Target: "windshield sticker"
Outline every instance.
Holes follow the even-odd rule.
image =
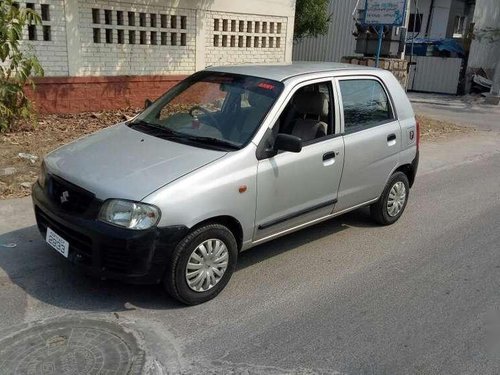
[[[259,82],[261,83],[258,83],[257,87],[261,88],[262,89],[268,90],[272,90],[276,87],[272,84],[264,82]]]

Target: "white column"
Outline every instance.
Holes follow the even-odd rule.
[[[494,96],[499,96],[500,94],[500,62],[497,62],[496,67],[493,78],[493,82],[490,93]]]
[[[77,76],[79,72],[81,59],[80,52],[81,42],[79,28],[79,21],[78,0],[64,0],[66,28],[66,36],[68,60],[68,72],[69,76]]]
[[[287,63],[291,63],[292,61],[292,56],[294,41],[294,21],[295,17],[287,17],[287,27],[285,51],[285,57],[284,62]],[[294,15],[295,11],[295,9],[293,13]]]
[[[207,41],[206,40],[207,36],[206,32],[207,22],[207,10],[196,9],[196,25],[195,36],[196,34],[195,43],[196,43],[195,50],[195,58],[196,62],[195,65],[196,71],[203,70],[206,66],[206,51],[205,49]]]
[[[405,38],[403,46],[403,50],[401,54],[400,55],[400,59],[405,59],[406,49],[406,40],[408,37],[409,32],[408,31],[411,9],[411,5],[414,0],[407,0],[405,15],[405,22],[402,29],[400,27],[399,32],[405,32]],[[404,27],[404,31],[403,30]]]

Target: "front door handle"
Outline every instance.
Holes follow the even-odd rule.
[[[328,152],[323,155],[323,164],[325,167],[333,165],[335,162],[335,157],[337,153],[333,151],[329,152]]]
[[[333,150],[332,152],[328,152],[323,155],[323,161],[328,161],[326,160],[334,159],[336,155],[336,154]]]

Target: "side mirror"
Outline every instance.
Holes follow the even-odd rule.
[[[146,109],[152,105],[153,103],[154,102],[150,99],[146,99],[144,103],[144,109]]]
[[[281,150],[283,151],[287,151],[291,152],[298,153],[302,150],[302,141],[299,137],[287,134],[279,133],[276,137],[274,143],[274,150],[277,151]]]

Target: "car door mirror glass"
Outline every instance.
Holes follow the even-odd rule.
[[[274,151],[287,151],[291,152],[298,153],[302,150],[302,141],[299,137],[287,134],[281,133],[276,136],[274,143]]]
[[[150,99],[146,99],[144,103],[144,109],[146,109],[150,107],[153,103],[154,102]]]

